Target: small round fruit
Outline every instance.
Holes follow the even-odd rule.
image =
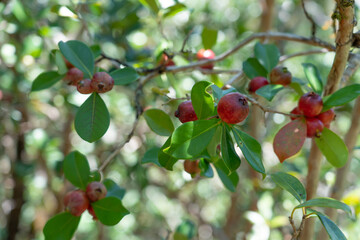
[[[83,73],[80,69],[76,68],[70,68],[66,74],[66,77],[65,75],[64,80],[69,84],[67,85],[72,85],[76,86],[79,81],[83,79]]]
[[[90,204],[88,208],[89,209],[87,209],[89,213],[93,218],[94,221],[95,219],[95,221],[99,219],[97,217],[92,206]]]
[[[220,99],[217,107],[217,111],[220,118],[221,119],[225,122],[230,124],[234,124],[238,123],[242,121],[247,117],[249,112],[249,108],[248,103],[244,95],[241,94],[237,92],[233,92],[225,95]]]
[[[328,110],[319,114],[317,117],[324,125],[324,126],[328,128],[330,127],[330,123],[334,120],[335,116],[336,116],[334,111],[335,110],[332,109]]]
[[[179,105],[177,110],[176,110],[174,115],[183,123],[191,121],[194,121],[198,119],[195,112],[191,101],[185,101],[180,104]]]
[[[269,84],[268,80],[264,77],[260,76],[256,77],[255,77],[250,81],[249,86],[249,92],[253,92],[251,93],[257,92],[255,91],[262,87]]]
[[[161,57],[161,59],[159,63],[161,64],[159,65],[165,65],[166,67],[171,66],[175,66],[175,65],[174,61],[165,54],[163,53]]]
[[[201,169],[199,167],[199,160],[194,161],[190,160],[185,160],[184,163],[184,169],[187,173],[192,174],[190,175],[196,174],[201,172]]]
[[[74,68],[74,65],[71,63],[65,58],[63,58],[66,66],[68,69]]]
[[[108,73],[104,72],[98,72],[94,74],[91,83],[91,85],[95,92],[102,93],[108,92],[109,91],[113,88],[114,84],[114,80],[113,79]]]
[[[93,92],[94,91],[92,87],[91,86],[91,79],[83,79],[78,82],[77,87],[78,92],[82,93],[83,94],[89,94]]]
[[[89,183],[86,188],[86,194],[91,203],[99,200],[105,197],[107,193],[107,190],[104,184],[100,183],[102,182],[92,181],[94,182]]]
[[[270,73],[270,82],[273,84],[280,84],[285,86],[291,83],[292,78],[292,74],[290,73],[286,67],[282,67],[281,66],[274,68]]]
[[[210,49],[200,49],[197,53],[197,59],[200,60],[214,59],[215,57],[215,53]],[[204,65],[199,68],[208,69],[213,69],[214,65],[213,63],[209,63],[209,64]]]
[[[84,191],[79,190],[76,190],[69,192],[65,195],[64,199],[64,203],[66,210],[70,212],[72,215],[76,216],[80,216],[89,206],[89,201]]]
[[[298,104],[299,110],[303,112],[303,114],[307,117],[314,117],[320,114],[323,106],[323,102],[321,96],[313,92],[309,92],[309,93],[304,94],[299,100]]]
[[[307,137],[311,138],[314,137],[318,137],[322,131],[324,127],[324,125],[319,119],[315,118],[306,118],[307,133]]]
[[[302,115],[303,113],[298,109],[300,108],[296,107],[289,113],[293,114]],[[294,120],[298,117],[290,117],[292,121],[293,120]]]

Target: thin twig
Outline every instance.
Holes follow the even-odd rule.
[[[108,56],[103,53],[101,53],[101,57],[100,58],[96,60],[96,64],[97,63],[105,59],[118,63],[120,65],[127,67],[131,67],[131,65],[125,62],[118,59],[114,58]]]
[[[329,50],[324,48],[325,49],[313,50],[307,51],[296,53],[289,55],[284,55],[280,57],[279,63],[282,63],[287,60],[291,58],[302,56],[305,56],[315,54],[325,53],[329,52]]]
[[[311,28],[311,35],[314,40],[316,37],[316,26],[315,22],[309,14],[306,9],[305,6],[304,0],[301,0],[302,7],[305,15],[307,19],[311,22],[312,27]]]
[[[184,50],[187,42],[190,36],[194,30],[194,28],[192,28],[188,33],[185,38],[182,45],[180,52],[182,53],[186,52]]]

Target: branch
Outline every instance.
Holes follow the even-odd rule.
[[[325,53],[329,52],[329,50],[325,48],[317,50],[313,50],[302,52],[296,53],[289,55],[284,55],[280,57],[279,63],[282,63],[287,60],[291,58],[302,56],[305,56],[315,54]]]
[[[311,34],[312,38],[316,38],[316,25],[314,21],[310,15],[308,13],[305,7],[305,5],[304,0],[301,0],[302,7],[305,15],[307,19],[311,22],[312,27],[311,28]]]

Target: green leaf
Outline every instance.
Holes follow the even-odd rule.
[[[204,27],[201,35],[202,37],[202,43],[205,49],[210,49],[216,44],[218,31],[217,30]]]
[[[292,81],[288,86],[292,88],[299,96],[302,96],[304,93],[305,95],[305,93],[302,88],[300,83]]]
[[[171,6],[165,9],[164,10],[163,18],[171,17],[182,11],[187,9],[187,8],[184,4],[180,3],[178,3],[176,4]]]
[[[59,50],[55,50],[54,52],[55,56],[55,62],[58,68],[58,73],[61,75],[66,74],[68,70],[68,69],[65,62],[63,58],[63,56]]]
[[[161,136],[170,136],[174,130],[174,127],[173,123],[168,114],[167,114],[163,111],[159,109],[149,109],[144,112],[144,117],[148,125],[151,129],[153,131],[157,134]]]
[[[103,182],[107,190],[107,194],[106,197],[115,197],[121,200],[122,200],[124,196],[126,191],[125,189],[118,186],[113,180],[109,179],[105,179]]]
[[[263,174],[266,174],[264,166],[262,162],[262,151],[260,143],[255,139],[249,135],[245,133],[234,127],[232,130],[235,139],[245,158],[251,167],[256,171]]]
[[[195,237],[196,232],[196,228],[195,224],[191,221],[189,220],[185,220],[176,228],[173,239],[176,240],[189,240]]]
[[[258,76],[262,76],[267,77],[267,71],[260,63],[256,58],[249,58],[244,62],[243,63],[243,70],[247,76],[247,77],[251,79]]]
[[[104,224],[104,225],[111,226],[116,225],[122,218],[128,214],[129,214],[129,211],[123,206],[121,201],[119,198],[111,196],[112,197],[106,197],[90,204],[93,207],[94,211],[100,222]]]
[[[239,157],[235,151],[233,142],[229,131],[225,124],[224,124],[222,128],[221,141],[221,155],[223,159],[225,164],[230,171],[231,172],[236,171],[236,169],[240,166],[241,162],[240,158]]]
[[[88,183],[89,182],[96,181],[100,181],[101,179],[101,175],[99,171],[95,170],[90,172]]]
[[[84,74],[84,78],[89,78],[91,79],[94,72],[94,57],[91,50],[87,45],[82,42],[75,40],[71,40],[66,42],[60,41],[59,44],[58,43],[61,52],[69,62],[73,64],[76,68],[80,69]]]
[[[275,173],[271,174],[271,179],[278,185],[282,188],[287,191],[291,194],[301,203],[306,201],[306,192],[304,187],[298,179],[291,175],[286,173],[280,172]]]
[[[302,204],[298,205],[295,207],[296,209],[306,207],[326,207],[338,209],[342,210],[346,212],[350,215],[352,214],[351,208],[346,204],[337,200],[330,198],[316,198],[303,202]]]
[[[161,148],[155,147],[153,148],[149,148],[151,149],[147,150],[143,157],[141,161],[142,164],[149,163],[153,163],[161,167],[161,164],[159,162],[158,156],[160,149]]]
[[[75,118],[75,129],[81,138],[88,142],[93,142],[101,138],[106,132],[110,124],[110,116],[107,108],[104,102],[98,93],[93,93],[79,108]]]
[[[323,90],[323,82],[322,80],[319,72],[315,65],[314,65],[310,63],[302,63],[305,75],[313,90],[315,92],[320,95],[322,95],[321,94]]]
[[[318,217],[328,234],[331,239],[332,240],[347,240],[343,233],[342,232],[335,223],[330,220],[327,216],[321,213],[314,210],[312,210]]]
[[[215,133],[217,127],[221,122],[217,119],[213,119],[209,120],[199,120],[195,121],[187,122],[178,127],[172,134],[170,147],[166,148],[163,152],[170,154],[176,158],[190,159],[196,157],[201,154],[210,142],[212,137]]]
[[[214,164],[215,166],[215,168],[218,174],[220,179],[224,185],[229,191],[234,192],[236,191],[236,187],[239,181],[239,177],[236,171],[231,173],[230,175],[227,174],[228,170],[223,161],[221,159]]]
[[[34,80],[32,84],[31,91],[37,91],[41,90],[46,89],[52,86],[64,77],[66,75],[60,75],[58,72],[54,71],[50,71],[48,72],[44,72],[37,76],[35,80]]]
[[[63,164],[63,169],[65,177],[68,180],[75,186],[80,188],[81,189],[85,190],[90,176],[90,168],[87,160],[85,156],[79,152],[75,151],[70,153],[65,157]]]
[[[178,159],[172,156],[171,157],[171,152],[167,153],[164,152],[164,149],[166,149],[170,146],[171,140],[171,136],[170,136],[161,148],[159,152],[158,153],[158,160],[161,166],[167,169],[168,170],[172,170],[173,166],[178,160]]]
[[[266,44],[256,43],[254,51],[256,57],[262,66],[269,72],[278,64],[280,56],[280,53],[277,47],[273,44]]]
[[[200,175],[203,176],[210,178],[212,178],[214,175],[212,168],[210,164],[207,160],[203,159],[201,159],[199,163],[199,167],[201,170],[201,171]]]
[[[139,0],[140,2],[140,3],[149,8],[156,14],[159,12],[159,8],[158,4],[156,0]]]
[[[324,98],[323,110],[321,111],[325,111],[335,106],[340,106],[345,104],[360,96],[360,84],[353,84],[340,89],[332,94]]]
[[[97,58],[102,55],[101,54],[101,52],[102,54],[100,46],[96,44],[97,45],[94,45],[90,46],[90,50],[91,50],[95,60]]]
[[[126,68],[119,69],[111,72],[110,75],[114,80],[114,84],[117,85],[126,85],[136,81],[139,77],[139,76],[134,68],[130,67],[124,67]]]
[[[325,157],[326,157],[327,161],[335,167],[339,168],[343,167],[346,163],[348,159],[348,150],[345,144],[341,138],[338,135],[327,128],[324,128],[322,132],[320,137],[314,139],[317,145]]]
[[[200,81],[195,84],[192,88],[191,93],[191,101],[194,108],[194,110],[198,119],[205,119],[214,115],[214,102],[212,97],[207,91],[208,87],[214,84],[211,83],[206,81]]]
[[[71,239],[75,232],[77,228],[80,221],[81,217],[77,217],[72,215],[68,212],[64,212],[54,216],[50,219],[47,222],[44,227],[43,231],[45,238],[45,240],[67,240]]]
[[[260,88],[255,92],[256,94],[261,96],[268,100],[268,101],[272,101],[272,100],[278,92],[285,88],[284,87],[283,85],[275,84],[269,84]]]
[[[306,137],[306,124],[304,120],[299,118],[292,121],[281,128],[275,136],[273,144],[274,151],[279,159],[281,163],[288,158],[293,156],[298,153],[301,149],[305,141]]]

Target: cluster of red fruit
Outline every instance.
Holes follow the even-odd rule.
[[[335,113],[333,109],[328,110],[322,113],[323,106],[323,102],[321,96],[313,92],[310,92],[305,94],[299,99],[298,106],[294,108],[291,112],[293,114],[303,115],[305,117],[307,129],[307,137],[311,138],[314,137],[318,137],[322,131],[324,127],[329,128],[331,121],[333,121],[335,117]],[[291,117],[292,120],[296,119],[296,117]]]
[[[64,79],[67,83],[68,85],[72,85],[77,87],[78,92],[82,93],[83,94],[89,94],[93,92],[102,93],[108,92],[109,91],[113,88],[114,82],[113,78],[107,73],[105,72],[98,72],[93,75],[92,79],[87,79],[89,78],[83,79],[84,75],[82,71],[79,69],[75,67],[69,62],[65,59],[66,67],[67,65],[68,71]]]
[[[73,216],[80,216],[86,209],[92,215],[94,220],[98,220],[91,205],[92,202],[95,202],[105,197],[107,193],[107,189],[106,189],[105,185],[100,182],[95,181],[88,184],[85,191],[79,190],[74,190],[66,194],[64,198],[64,204],[66,211],[70,212]]]
[[[285,86],[289,85],[291,82],[292,78],[292,74],[288,70],[286,67],[282,67],[281,66],[274,68],[270,73],[269,79],[271,84],[279,84]],[[266,77],[259,76],[255,77],[250,81],[248,91],[249,89],[249,92],[253,93],[260,88],[264,86],[269,84],[269,82]]]

